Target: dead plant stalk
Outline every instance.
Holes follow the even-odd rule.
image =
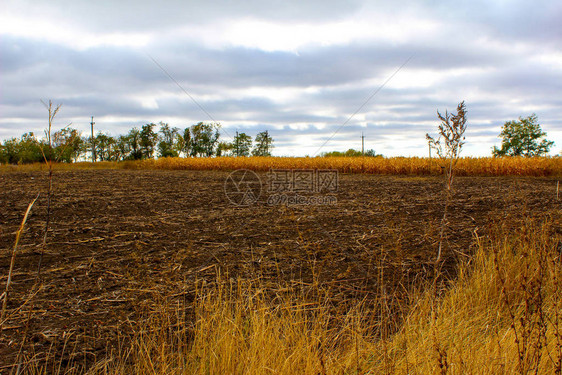
[[[9,270],[6,286],[5,292],[3,294],[4,297],[2,306],[2,310],[0,318],[0,332],[4,323],[7,306],[9,295],[10,286],[12,278],[13,269],[14,267],[17,249],[21,236],[24,230],[27,219],[32,208],[39,196],[38,194],[37,196],[28,206],[26,210],[18,231],[16,233],[16,238],[12,252]]]
[[[438,253],[436,263],[441,260],[443,242],[445,229],[447,225],[447,216],[448,210],[452,196],[453,180],[455,167],[458,162],[464,141],[464,135],[467,126],[466,109],[464,100],[457,105],[457,114],[451,114],[447,112],[443,115],[437,110],[438,117],[441,122],[438,127],[439,136],[436,140],[427,133],[426,136],[430,149],[434,149],[441,160],[446,163],[446,175],[447,179],[445,205],[440,229]]]
[[[45,137],[46,135],[48,158],[43,147],[41,147],[41,150],[45,163],[48,167],[48,179],[47,202],[47,215],[45,223],[43,238],[38,265],[37,276],[38,281],[41,277],[42,260],[46,246],[48,232],[50,223],[51,213],[52,187],[53,167],[53,157],[55,162],[60,161],[60,155],[62,155],[68,146],[70,141],[65,144],[59,156],[55,155],[52,142],[52,125],[55,117],[63,104],[56,105],[53,109],[53,104],[51,100],[47,103],[41,101],[48,111],[48,127],[45,131]],[[72,124],[68,124],[64,129],[68,128]]]

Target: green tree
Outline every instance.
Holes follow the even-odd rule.
[[[204,156],[208,157],[213,156],[216,152],[216,148],[220,134],[218,130],[220,126],[219,124],[214,124],[199,122],[199,123],[191,127],[191,144],[192,148],[191,153],[194,156]]]
[[[383,155],[377,155],[373,149],[366,150],[364,156],[363,153],[362,152],[354,149],[348,149],[348,150],[344,152],[336,151],[326,152],[322,154],[322,156],[327,157],[360,157],[365,156],[370,157],[380,157]]]
[[[111,161],[117,161],[121,160],[121,155],[118,144],[118,139],[114,138],[115,137],[110,137],[109,144],[109,151],[108,160]]]
[[[126,137],[129,144],[129,152],[125,159],[132,160],[138,160],[142,159],[143,155],[141,145],[141,132],[138,128],[134,127],[129,132]]]
[[[8,159],[5,146],[4,144],[0,144],[0,164],[6,164],[8,163]]]
[[[120,160],[119,161],[128,159],[131,153],[132,147],[131,149],[130,139],[129,135],[119,135],[116,140],[116,146],[115,144],[116,154],[116,160]]]
[[[233,151],[235,156],[245,156],[243,157],[249,156],[252,144],[252,138],[244,132],[240,133],[237,132],[234,138],[233,145]]]
[[[53,134],[52,143],[53,151],[56,156],[56,160],[69,163],[77,160],[83,152],[84,148],[84,140],[77,129],[67,127],[58,131]]]
[[[143,159],[149,159],[154,157],[154,151],[158,139],[158,135],[154,131],[155,123],[149,123],[151,124],[146,124],[142,126],[140,133],[140,149]]]
[[[350,149],[345,152],[344,156],[351,157],[359,157],[363,156],[362,152],[354,149]]]
[[[264,131],[257,134],[255,138],[255,145],[251,155],[256,156],[271,156],[271,150],[273,147],[273,138],[269,135],[268,131]]]
[[[176,148],[179,154],[184,154],[186,158],[187,157],[193,156],[192,153],[192,145],[190,128],[185,128],[181,134],[179,132],[176,141]]]
[[[89,136],[83,136],[81,137],[79,154],[78,158],[83,157],[87,160],[91,160],[91,140]],[[75,162],[78,161],[76,158]]]
[[[219,142],[217,148],[217,150],[216,155],[220,157],[221,156],[230,156],[232,155],[232,151],[234,147],[232,143],[228,142]]]
[[[42,150],[42,147],[45,151],[45,156],[48,159],[53,159],[53,154],[52,149],[48,148],[43,140],[39,141],[32,132],[23,134],[20,138],[13,138],[4,141],[0,150],[0,161],[4,163],[16,164],[40,162],[44,161]]]
[[[503,124],[502,131],[499,135],[502,139],[502,144],[499,150],[495,145],[492,151],[493,156],[497,157],[504,156],[522,156],[529,157],[547,155],[554,143],[545,139],[546,133],[542,131],[536,113],[524,118],[520,116],[518,121],[512,120]]]
[[[341,157],[346,156],[346,152],[336,151],[331,151],[329,152],[325,152],[321,153],[321,156],[326,157]]]
[[[179,128],[171,128],[168,124],[160,122],[160,140],[158,144],[158,151],[160,157],[176,157],[180,154],[177,148],[178,144],[178,138],[183,138],[179,136]]]
[[[116,147],[117,143],[115,139],[109,135],[99,132],[95,138],[96,156],[101,161],[107,161],[116,160]]]

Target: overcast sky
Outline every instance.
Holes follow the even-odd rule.
[[[562,1],[335,1],[329,0],[229,1],[61,0],[39,1],[1,0],[0,15],[0,140],[31,131],[41,134],[46,125],[47,113],[40,100],[63,103],[54,128],[70,124],[87,134],[91,115],[95,116],[96,129],[116,136],[149,122],[166,122],[181,129],[200,121],[220,121],[225,140],[237,130],[252,135],[268,129],[275,141],[274,155],[314,155],[318,152],[361,147],[361,132],[365,135],[366,148],[388,156],[426,156],[425,132],[434,133],[438,123],[435,111],[454,111],[460,100],[465,100],[469,113],[464,156],[490,156],[492,146],[501,144],[498,136],[503,122],[536,113],[549,139],[557,142],[550,154],[559,153],[562,147]],[[164,73],[151,57],[190,94],[203,110]],[[391,77],[381,90],[367,101]]]

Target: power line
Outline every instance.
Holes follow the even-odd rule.
[[[152,56],[147,53],[146,55],[161,69],[164,74],[182,90],[200,109],[209,117],[214,124],[218,124],[218,122],[214,118],[196,99],[182,86],[181,86],[179,82],[170,75],[166,69],[155,60]],[[224,129],[222,129],[227,136],[232,138],[232,136]]]
[[[336,130],[317,150],[312,156],[316,156],[321,149],[345,126],[374,96],[378,94],[378,92],[382,90],[391,79],[413,58],[412,54],[405,62],[396,69],[393,74],[389,76],[387,80],[372,94],[366,100],[346,121],[339,127]]]

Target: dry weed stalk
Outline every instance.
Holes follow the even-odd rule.
[[[446,111],[444,116],[437,110],[438,117],[441,121],[438,127],[439,132],[439,136],[436,140],[428,134],[426,134],[430,149],[434,149],[441,160],[446,162],[446,175],[447,179],[445,205],[443,216],[441,222],[438,251],[436,262],[437,264],[441,259],[444,234],[447,224],[447,215],[452,195],[453,180],[455,168],[459,160],[461,150],[465,139],[464,134],[467,128],[466,107],[464,101],[458,104],[456,114],[451,114]]]
[[[48,104],[42,101],[42,103],[48,111],[48,126],[45,131],[46,145],[42,142],[38,143],[45,163],[48,167],[49,172],[48,177],[47,204],[47,215],[44,228],[43,240],[42,240],[34,289],[28,301],[32,300],[25,326],[25,330],[18,354],[18,370],[22,364],[20,358],[21,352],[25,343],[29,327],[29,323],[31,319],[31,313],[34,307],[34,301],[31,299],[41,290],[40,286],[42,261],[47,241],[47,236],[49,228],[51,215],[52,188],[53,164],[53,160],[56,164],[60,159],[60,154],[58,157],[53,149],[52,142],[52,127],[54,119],[60,109],[61,105],[53,107],[53,103],[49,100]],[[71,139],[63,148],[61,154],[62,155],[70,143]],[[39,194],[33,202],[39,197]],[[70,124],[65,127],[66,128],[72,124]]]
[[[12,252],[11,259],[5,291],[2,295],[3,298],[2,309],[0,317],[0,332],[4,323],[5,318],[8,299],[13,270],[15,262],[16,254],[18,245],[30,212],[39,195],[37,196],[28,206],[26,210],[23,218],[19,228],[16,234],[16,238]]]
[[[464,134],[467,127],[466,106],[463,100],[457,107],[457,114],[451,114],[446,111],[444,116],[437,110],[438,117],[441,121],[438,127],[439,133],[439,137],[435,139],[426,133],[426,138],[431,149],[435,150],[440,159],[447,163],[446,171],[447,175],[447,189],[451,191],[452,187],[455,166],[458,162],[464,141]]]
[[[499,251],[507,251],[494,246],[493,253],[493,258],[495,273],[501,287],[501,298],[509,319],[510,329],[513,333],[514,341],[517,357],[517,372],[521,374],[533,373],[539,374],[545,348],[549,348],[549,342],[552,341],[553,350],[547,350],[547,355],[553,366],[554,373],[560,374],[561,358],[561,345],[559,324],[560,312],[557,275],[559,267],[556,263],[560,255],[554,255],[548,239],[549,235],[544,228],[537,234],[530,233],[535,229],[532,224],[528,224],[519,235],[520,239],[516,245],[520,249],[514,250],[516,263],[508,266],[512,269],[503,268],[501,258],[506,256]],[[549,282],[551,283],[553,303],[547,307],[546,294]],[[549,340],[549,330],[554,338]],[[537,237],[542,241],[538,244]]]
[[[554,373],[558,375],[562,374],[562,327],[560,327],[560,319],[562,318],[561,311],[561,297],[559,293],[554,293],[553,296],[554,317],[547,316],[548,323],[553,327],[554,357],[549,353],[549,359],[554,367]],[[550,264],[552,282],[553,286],[553,290],[558,291],[560,286],[559,283],[560,264],[561,252],[558,252],[555,256],[551,256],[549,260]],[[559,249],[562,250],[562,242],[558,242]]]
[[[45,163],[48,167],[48,179],[47,202],[47,215],[45,223],[44,231],[37,271],[37,278],[41,279],[41,273],[42,261],[47,241],[47,236],[49,228],[51,216],[52,185],[53,169],[53,157],[55,163],[60,161],[60,157],[71,142],[73,140],[69,140],[64,147],[62,151],[58,156],[54,154],[52,144],[52,127],[54,119],[63,104],[56,105],[54,108],[52,101],[50,99],[48,103],[41,101],[48,111],[48,127],[45,131],[45,135],[47,143],[47,152],[49,155],[48,157],[42,144],[40,144],[40,147]],[[72,124],[68,124],[64,129],[69,127]]]

